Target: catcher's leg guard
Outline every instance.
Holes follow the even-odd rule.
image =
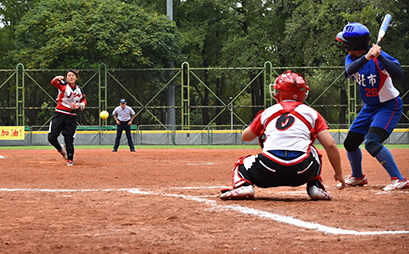
[[[232,188],[237,188],[244,185],[252,185],[252,183],[248,180],[242,177],[239,170],[241,165],[243,168],[244,166],[244,162],[243,162],[245,158],[249,157],[250,156],[246,156],[239,158],[236,162],[231,172],[232,182]]]
[[[236,161],[231,173],[232,183],[232,188],[225,189],[221,190],[221,194],[220,198],[223,199],[253,199],[254,197],[254,190],[250,181],[242,177],[239,171],[240,167],[244,167],[244,165],[243,160],[249,156],[245,156],[240,158]]]
[[[311,181],[307,183],[307,186],[315,186],[317,187],[325,190],[325,189],[322,179],[321,175],[314,177]]]
[[[322,171],[321,172],[322,162],[322,155],[318,153],[319,163],[319,167],[317,172],[317,176],[314,177],[311,181],[307,183],[307,192],[311,199],[314,200],[331,200],[332,196],[327,192],[324,186],[321,175]]]
[[[321,175],[318,176],[313,178],[313,179],[311,182],[307,183],[307,192],[309,196],[310,196],[312,200],[330,200],[333,198],[332,197],[326,190],[323,184],[322,180]]]

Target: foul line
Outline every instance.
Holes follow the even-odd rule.
[[[216,209],[225,210],[229,210],[252,215],[273,220],[279,222],[288,224],[299,227],[316,230],[328,234],[355,235],[372,235],[395,234],[408,234],[409,231],[366,231],[362,232],[351,230],[347,230],[339,228],[335,228],[322,225],[315,223],[303,221],[289,216],[275,214],[265,211],[238,205],[218,205],[216,201],[194,196],[175,194],[157,193],[149,191],[143,191],[139,189],[67,189],[12,189],[0,188],[0,191],[9,192],[27,191],[48,192],[96,192],[101,191],[105,192],[114,191],[125,191],[133,194],[146,195],[157,195],[169,197],[175,197],[198,202],[208,205]]]

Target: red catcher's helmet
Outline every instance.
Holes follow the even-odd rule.
[[[301,102],[304,102],[308,95],[309,88],[305,79],[301,74],[297,73],[292,73],[289,69],[287,72],[282,74],[278,76],[274,83],[269,85],[270,94],[272,98],[273,98],[278,102],[285,100],[293,100]]]

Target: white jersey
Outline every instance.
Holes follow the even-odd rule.
[[[265,125],[270,116],[284,109],[283,105],[289,105],[292,103],[294,106],[295,101],[284,101],[268,108],[260,114],[256,116],[255,120],[251,123],[250,128],[255,135],[260,136],[263,130],[266,137],[263,148],[263,152],[273,150],[299,151],[304,152],[308,151],[313,140],[316,135],[323,130],[328,129],[328,127],[321,115],[315,110],[305,104],[301,104],[294,108],[295,113],[288,113],[280,114],[269,122],[267,126]],[[312,129],[309,128],[305,122],[304,124],[302,117],[307,121]],[[298,118],[297,113],[302,116]]]
[[[69,84],[64,81],[60,80],[55,80],[53,79],[50,83],[58,89],[57,105],[55,111],[60,113],[72,115],[76,115],[76,113],[71,113],[70,103],[72,102],[79,103],[84,103],[85,106],[87,103],[85,94],[81,87],[77,85],[74,86],[76,87],[71,87]]]
[[[131,116],[135,115],[135,113],[133,109],[131,107],[127,106],[126,105],[124,109],[123,110],[121,106],[117,106],[112,113],[112,115],[117,115],[117,120],[121,121],[122,122],[126,122],[130,120],[131,118]]]

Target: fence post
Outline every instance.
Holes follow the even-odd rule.
[[[142,135],[143,137],[142,132],[140,129],[139,125],[137,125],[137,130],[139,135],[137,137],[138,141],[138,145],[142,145]]]
[[[32,131],[32,126],[29,126],[29,131],[30,135],[29,133],[30,139],[30,146],[34,145],[32,143],[32,134],[33,136]]]
[[[22,63],[18,63],[16,67],[16,126],[24,126],[24,98],[24,86],[25,88],[24,81],[24,66]]]
[[[185,62],[183,62],[181,68],[182,66],[181,84],[181,88],[182,106],[182,130],[190,129],[190,91],[189,93],[190,81],[189,74],[190,70],[189,63]]]
[[[272,71],[272,64],[270,61],[266,61],[264,64],[264,104],[265,108],[266,108],[270,107],[273,103],[272,99],[270,95],[269,89],[269,85],[273,82]]]
[[[356,83],[354,80],[350,79],[348,79],[348,120],[347,118],[348,125],[348,129],[350,128],[352,123],[356,116],[357,112],[357,104],[356,97],[357,93],[356,88]],[[353,117],[353,119],[350,118]]]
[[[171,136],[172,144],[172,145],[176,145],[176,128],[171,128],[172,132]],[[174,125],[173,127],[175,127]]]
[[[107,69],[105,64],[101,63],[99,66],[99,73],[98,80],[99,94],[98,98],[99,100],[99,111],[98,113],[99,125],[106,125],[107,123],[107,119],[101,119],[99,116],[100,112],[104,110],[107,110],[107,74],[106,76]]]
[[[207,129],[208,133],[207,137],[208,135],[208,140],[207,145],[210,145],[211,143],[211,139],[213,138],[210,137],[211,133],[210,131],[210,127],[208,124]]]

